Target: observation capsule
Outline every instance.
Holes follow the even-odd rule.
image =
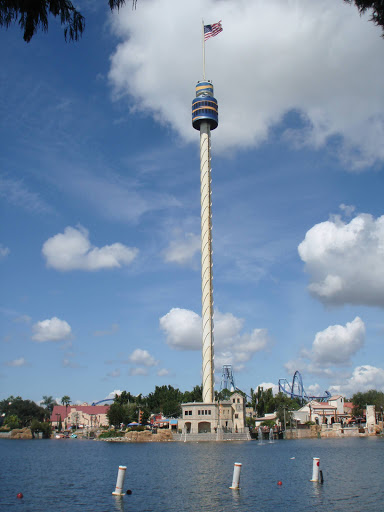
[[[199,81],[196,86],[196,97],[192,102],[192,125],[196,130],[200,130],[200,126],[201,122],[206,121],[210,124],[210,129],[213,130],[218,126],[218,104],[216,99],[213,95],[213,84],[209,81]]]

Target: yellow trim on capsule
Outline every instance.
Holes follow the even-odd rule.
[[[213,85],[206,85],[202,86],[196,86],[196,91],[199,91],[203,89],[209,89],[213,91]]]
[[[198,109],[192,110],[192,115],[195,111],[196,112],[199,110],[205,109],[209,109],[215,111],[217,114],[218,110],[217,109],[213,107],[203,106],[201,107],[196,108]]]

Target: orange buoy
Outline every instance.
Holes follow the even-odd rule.
[[[281,486],[282,485],[282,481],[278,481],[277,484],[277,485]]]
[[[21,492],[17,494],[17,498],[19,499],[23,498],[23,494]]]

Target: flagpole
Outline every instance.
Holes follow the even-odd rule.
[[[203,81],[205,81],[205,46],[204,29],[204,21],[202,18],[202,48],[203,66]]]

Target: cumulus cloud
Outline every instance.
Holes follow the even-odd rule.
[[[317,333],[310,350],[306,349],[302,350],[301,357],[289,361],[284,365],[289,374],[293,375],[296,370],[310,374],[330,378],[335,378],[335,373],[334,368],[338,368],[351,365],[351,358],[364,346],[365,340],[365,325],[361,318],[357,317],[351,322],[347,322],[345,326],[339,325],[333,325],[328,327],[324,330]]]
[[[146,368],[140,367],[136,367],[134,368],[130,368],[128,374],[131,376],[147,376],[148,374],[148,369]]]
[[[26,359],[22,357],[21,358],[9,361],[5,363],[6,366],[11,367],[18,367],[27,366],[28,364]]]
[[[139,349],[135,349],[131,355],[130,354],[129,361],[132,363],[149,367],[151,366],[155,366],[159,363],[152,357],[149,352],[146,350]]]
[[[99,248],[92,246],[89,240],[89,232],[83,227],[74,228],[69,226],[65,228],[64,233],[60,233],[48,239],[43,245],[42,252],[46,260],[47,266],[62,271],[78,270],[95,271],[102,269],[119,268],[124,265],[129,265],[134,260],[138,253],[138,249],[128,247],[120,243],[116,243]]]
[[[330,326],[324,330],[316,334],[315,339],[312,346],[312,350],[307,354],[314,364],[325,366],[329,365],[340,366],[350,364],[351,357],[364,345],[365,339],[365,324],[358,316],[351,322],[347,322],[345,326],[339,325]]]
[[[190,310],[178,308],[172,308],[167,314],[160,318],[160,328],[165,332],[167,344],[173,349],[182,350],[198,350],[201,346],[201,338],[202,334],[201,329],[201,319],[199,315]]]
[[[168,247],[164,252],[164,258],[166,262],[172,263],[176,263],[183,266],[190,266],[194,264],[195,260],[195,255],[200,252],[201,246],[201,240],[200,236],[192,233],[187,233],[183,235],[185,236],[180,236],[176,239],[171,241]]]
[[[359,214],[348,223],[343,222],[339,217],[317,224],[307,232],[305,238],[298,247],[299,254],[310,277],[309,291],[315,297],[324,303],[338,305],[349,303],[384,307],[384,215],[376,219],[370,214]]]
[[[158,376],[160,377],[164,377],[169,375],[170,374],[169,370],[168,370],[164,368],[160,369],[159,370],[157,373]]]
[[[271,341],[269,337],[266,329],[255,329],[250,332],[241,333],[244,323],[243,319],[239,319],[230,313],[222,313],[215,310],[214,317],[214,326],[215,364],[218,369],[224,364],[233,364],[235,369],[238,371],[244,368],[244,363],[248,362],[256,352],[266,348]],[[191,310],[177,308],[173,308],[167,314],[160,318],[160,328],[165,332],[167,344],[172,348],[179,350],[201,350],[202,337],[201,328],[201,317]]]
[[[142,4],[133,17],[129,5],[112,16],[112,30],[121,40],[111,58],[109,77],[116,98],[128,97],[131,110],[138,110],[175,129],[185,141],[197,139],[190,127],[190,105],[194,94],[193,87],[201,67],[201,57],[199,49],[201,19],[223,21],[223,33],[207,42],[207,75],[214,80],[220,111],[220,129],[215,135],[215,149],[237,149],[257,145],[267,139],[270,128],[282,121],[287,112],[295,112],[301,121],[300,128],[285,131],[285,139],[296,146],[308,145],[319,148],[335,135],[340,139],[339,156],[351,167],[362,168],[384,158],[384,106],[382,100],[384,76],[380,30],[368,21],[368,15],[361,18],[357,9],[333,0],[318,2],[271,0],[267,2],[218,2],[214,0],[155,0]],[[175,62],[185,63],[182,73]],[[172,109],[168,100],[172,97]]]
[[[371,389],[375,389],[380,391],[384,391],[384,369],[368,365],[362,365],[355,368],[351,376],[344,382],[340,384],[332,386],[330,389],[332,393],[340,393],[350,398],[354,393],[367,391]]]
[[[44,320],[36,323],[32,327],[34,334],[32,337],[33,340],[38,342],[61,341],[70,338],[72,333],[70,325],[67,322],[56,317],[52,317],[54,318]]]

